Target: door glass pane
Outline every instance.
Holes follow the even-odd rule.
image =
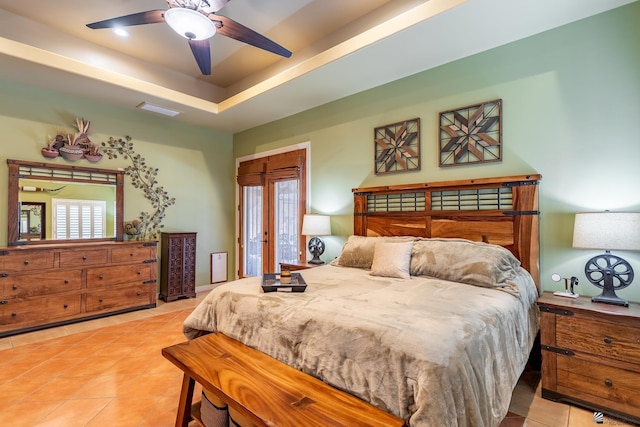
[[[279,269],[280,262],[294,262],[299,259],[298,252],[298,241],[299,197],[298,192],[299,180],[287,180],[275,182],[275,222],[276,232],[273,236],[277,238],[275,250],[276,258],[276,269]]]
[[[258,276],[262,275],[262,233],[263,229],[262,222],[263,196],[263,187],[259,186],[244,186],[243,189],[243,231],[243,244],[244,248],[243,261],[243,276]]]

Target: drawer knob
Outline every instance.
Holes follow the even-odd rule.
[[[133,257],[134,255],[134,253],[130,253],[130,256]]]
[[[63,306],[65,309],[68,308],[68,304],[64,304]]]
[[[607,378],[604,382],[604,384],[608,387],[612,387],[613,385],[613,384],[612,380],[608,379]]]
[[[610,344],[612,343],[612,339],[608,337],[606,337],[605,336],[604,341],[606,344]]]
[[[137,275],[141,275],[141,271],[137,271]]]
[[[1,300],[0,303],[0,305],[4,305],[8,304],[8,301],[6,300]]]
[[[69,282],[69,280],[64,280],[64,284],[68,284]]]
[[[139,291],[135,294],[138,296],[141,296],[142,294],[143,293]]]
[[[104,301],[103,298],[99,298],[99,302],[102,303]]]
[[[101,278],[101,281],[104,277],[104,274],[103,276],[102,274],[98,276],[100,280]]]
[[[17,313],[16,312],[12,312],[11,316],[12,314],[12,317],[16,317],[17,315]]]
[[[87,260],[87,256],[85,254],[82,258],[83,261]]]
[[[18,285],[15,285],[15,283],[12,287],[13,290],[17,290],[18,289]]]
[[[29,260],[25,260],[24,263],[24,265],[28,265],[29,264]]]

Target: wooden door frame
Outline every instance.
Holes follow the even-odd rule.
[[[236,174],[240,163],[247,161],[298,150],[305,150],[305,189],[301,197],[301,205],[303,209],[300,220],[305,213],[309,212],[310,206],[310,162],[311,144],[309,141],[292,145],[276,149],[236,158],[235,169]],[[235,266],[234,273],[235,279],[239,279],[239,273],[242,259],[240,247],[240,225],[242,209],[241,205],[242,201],[241,186],[236,182],[236,201],[235,236]],[[266,201],[268,190],[265,185],[265,190],[263,197]],[[263,216],[263,226],[267,225],[268,218]],[[302,250],[303,258],[306,256],[306,250]],[[306,245],[302,244],[300,245],[306,247]]]

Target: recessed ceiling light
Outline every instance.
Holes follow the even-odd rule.
[[[119,28],[113,28],[113,32],[117,35],[121,37],[127,37],[129,36],[129,32],[123,28],[117,27]]]
[[[174,117],[180,114],[182,112],[151,104],[146,102],[142,102],[142,103],[136,106],[136,108],[160,114],[171,117]]]

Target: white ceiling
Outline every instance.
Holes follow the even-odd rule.
[[[220,35],[211,38],[212,76],[201,75],[185,39],[177,35],[164,23],[129,27],[130,37],[122,39],[109,30],[90,30],[87,23],[143,11],[168,8],[164,0],[27,0],[0,0],[0,78],[72,94],[131,109],[145,101],[182,112],[172,119],[229,132],[238,132],[458,59],[630,3],[637,0],[280,0],[231,0],[219,13],[263,34],[293,52],[292,58],[286,59]]]

